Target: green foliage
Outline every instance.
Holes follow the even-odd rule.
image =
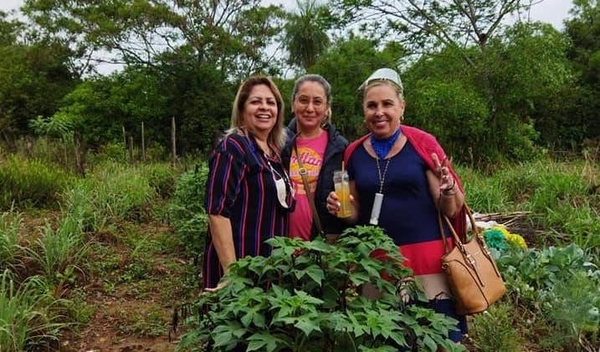
[[[151,164],[143,164],[138,166],[140,172],[148,178],[149,185],[153,188],[160,197],[164,199],[170,199],[173,195],[175,190],[176,182],[179,172],[180,171],[169,164],[165,163],[153,163]]]
[[[156,193],[143,169],[133,168],[109,162],[97,167],[93,174],[86,178],[77,180],[73,187],[66,192],[65,199],[65,211],[76,219],[85,231],[97,231],[120,219],[139,221],[143,219],[152,201],[156,198]]]
[[[68,183],[69,179],[68,175],[58,167],[33,159],[27,159],[17,156],[11,155],[2,160],[0,171],[0,209],[4,210],[9,209],[13,206],[22,207],[28,206],[41,207],[55,206],[60,197],[60,193],[64,190]]]
[[[522,318],[515,314],[516,308],[502,300],[492,306],[484,313],[473,316],[470,325],[470,336],[474,339],[474,344],[478,351],[517,352],[523,351],[526,348],[523,340],[519,333],[517,320]]]
[[[0,270],[4,271],[7,268],[12,269],[14,265],[18,262],[20,252],[19,239],[19,228],[23,221],[22,214],[12,210],[7,212],[3,212],[0,216]]]
[[[532,312],[537,320],[536,324],[547,329],[541,336],[531,336],[530,339],[540,338],[540,344],[556,347],[560,345],[567,349],[575,344],[585,349],[597,345],[600,335],[600,316],[597,311],[600,304],[600,272],[597,261],[578,246],[573,244],[563,248],[551,247],[542,250],[532,249],[525,251],[513,251],[505,252],[498,258],[497,262],[509,289],[509,296],[514,306]]]
[[[42,234],[31,247],[25,247],[26,254],[36,266],[40,267],[41,273],[48,284],[55,286],[55,293],[58,297],[62,296],[67,288],[74,287],[79,276],[84,274],[82,266],[90,248],[85,240],[79,220],[69,216],[67,216],[60,221],[56,231],[47,223]]]
[[[440,346],[450,352],[465,349],[444,338],[453,325],[451,320],[426,308],[405,304],[398,297],[398,288],[392,282],[400,282],[412,273],[401,265],[401,258],[392,240],[379,228],[358,226],[345,231],[334,245],[327,244],[322,237],[310,242],[280,237],[269,240],[274,250],[270,257],[246,257],[231,264],[229,275],[224,278],[227,285],[216,292],[203,294],[194,306],[201,316],[188,320],[194,329],[183,338],[180,347],[185,348],[207,344],[212,351],[223,351],[238,348],[249,350],[284,351],[316,351],[367,350],[394,351],[403,346],[424,351],[437,351]],[[359,294],[359,287],[370,282],[383,294],[378,300],[370,300]],[[413,300],[425,299],[413,283],[401,286]],[[386,262],[372,258],[370,254],[377,249],[382,250],[389,256]],[[381,276],[388,276],[390,281],[383,280]]]
[[[208,175],[208,168],[206,164],[202,163],[182,174],[177,181],[175,185],[175,191],[169,209],[171,223],[189,255],[196,256],[203,252],[205,244],[205,237],[208,226],[208,218],[203,205],[205,196],[205,186]]]
[[[61,322],[61,318],[53,308],[60,302],[55,300],[48,292],[45,282],[38,277],[31,277],[20,285],[15,284],[10,271],[4,271],[0,276],[0,345],[2,351],[13,352],[29,350],[36,346],[42,347],[52,340],[57,340],[61,329],[67,327],[67,324]]]
[[[597,117],[597,112],[600,108],[600,104],[597,98],[600,94],[600,3],[596,0],[574,0],[571,12],[573,17],[565,21],[565,32],[572,43],[568,49],[568,55],[575,69],[578,80],[578,89],[570,90],[575,94],[571,97],[575,103],[567,117],[574,118],[584,132],[573,142],[581,142],[583,138],[597,139],[600,134],[600,123]]]
[[[57,112],[61,98],[71,90],[76,81],[75,75],[71,72],[68,66],[69,57],[72,53],[64,46],[53,40],[42,41],[37,38],[26,43],[20,43],[18,39],[14,38],[14,42],[0,43],[0,107],[0,129],[6,139],[15,139],[28,133],[28,121],[37,116],[49,116]],[[10,24],[16,30],[22,33],[27,27],[15,21]],[[6,25],[10,23],[4,22],[0,17],[0,23]],[[3,38],[11,38],[7,36]]]
[[[314,65],[321,54],[326,51],[331,42],[326,31],[330,23],[323,20],[328,18],[329,8],[323,5],[318,5],[315,0],[299,0],[296,2],[299,13],[290,15],[285,28],[286,32],[284,42],[289,53],[288,63],[299,67],[307,71]]]
[[[476,212],[484,213],[526,211],[533,212],[528,217],[528,224],[532,231],[536,229],[544,229],[544,235],[539,234],[532,239],[538,245],[574,243],[584,248],[598,248],[600,241],[597,235],[600,231],[600,194],[594,191],[594,186],[588,178],[598,173],[598,169],[577,161],[571,162],[556,162],[546,157],[540,160],[518,164],[505,164],[492,174],[486,174],[459,166],[457,169],[465,187],[467,201]],[[591,176],[586,176],[586,168],[588,169]]]

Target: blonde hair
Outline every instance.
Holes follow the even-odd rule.
[[[242,134],[245,127],[245,122],[243,118],[244,106],[250,95],[253,88],[258,85],[265,85],[271,90],[275,98],[278,110],[276,124],[270,132],[268,138],[267,143],[280,151],[283,147],[287,137],[284,125],[284,103],[279,90],[272,80],[265,76],[253,76],[244,81],[239,88],[233,103],[230,128],[226,131],[226,135],[234,133],[238,133]]]
[[[386,80],[374,80],[364,87],[364,92],[363,99],[368,91],[368,90],[374,87],[379,86],[386,85],[392,87],[396,92],[398,97],[401,102],[404,101],[403,89],[393,82]]]

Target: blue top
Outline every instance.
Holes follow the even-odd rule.
[[[270,163],[278,175],[284,175],[285,171],[279,159],[267,157],[259,147],[252,135],[245,136],[237,134],[230,134],[223,139],[214,150],[209,159],[209,173],[206,184],[206,194],[205,205],[207,214],[225,216],[231,223],[235,252],[238,259],[247,256],[269,256],[272,248],[264,242],[275,236],[287,236],[288,228],[288,211],[279,204],[273,173],[269,164]],[[212,242],[209,228],[204,256],[203,274],[204,286],[211,288],[216,287],[223,274],[218,257]],[[291,193],[288,193],[288,204],[292,204]]]
[[[389,165],[384,177],[383,194],[383,201],[378,225],[393,239],[397,246],[441,239],[437,222],[431,220],[437,218],[437,210],[430,193],[426,175],[427,166],[417,153],[413,146],[408,141],[399,153],[388,159],[379,160],[379,167],[382,175],[389,159]],[[368,224],[376,191],[379,192],[380,184],[376,159],[369,155],[362,144],[352,155],[349,163],[348,172],[351,180],[355,180],[359,202],[358,224],[363,225]]]

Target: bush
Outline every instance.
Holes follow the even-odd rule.
[[[205,244],[205,237],[208,226],[208,219],[203,205],[205,193],[205,185],[208,174],[208,167],[204,164],[199,164],[194,168],[182,174],[177,181],[175,186],[175,190],[169,210],[171,222],[177,234],[181,239],[187,253],[192,256],[196,256],[203,252]]]
[[[321,238],[308,242],[282,237],[269,240],[274,249],[270,257],[246,257],[232,264],[228,276],[224,278],[227,285],[215,292],[202,294],[192,311],[201,313],[188,321],[193,330],[183,337],[179,348],[198,349],[207,348],[212,351],[246,350],[287,351],[355,351],[362,350],[395,351],[414,348],[420,351],[437,351],[439,346],[447,351],[465,350],[463,346],[446,339],[449,330],[455,327],[452,319],[415,304],[405,304],[397,297],[400,291],[416,302],[425,299],[413,280],[402,280],[411,275],[411,271],[400,264],[402,259],[395,244],[380,228],[360,226],[345,231],[334,245],[328,244]],[[359,294],[360,286],[371,282],[382,294],[381,298],[370,300]],[[387,253],[389,260],[383,261],[369,257],[376,248]],[[395,282],[407,284],[395,286]]]

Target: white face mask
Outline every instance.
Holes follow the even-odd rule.
[[[283,175],[276,171],[272,166],[265,154],[265,156],[268,164],[271,171],[277,192],[277,197],[280,204],[284,209],[289,209],[292,205],[287,203],[288,195],[291,196],[292,199],[294,195],[293,193],[293,189],[286,174]]]

